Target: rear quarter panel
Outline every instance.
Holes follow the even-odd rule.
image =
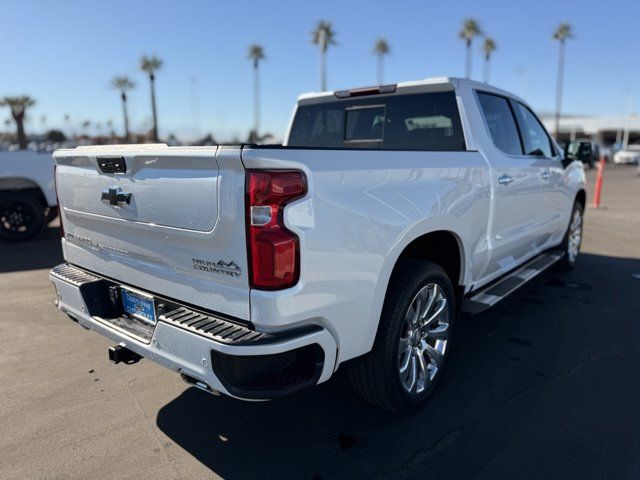
[[[390,275],[403,249],[414,239],[429,232],[447,229],[456,235],[463,252],[461,282],[468,283],[475,269],[481,270],[487,259],[486,235],[490,197],[488,170],[485,160],[478,152],[429,152],[302,149],[290,148],[276,149],[244,148],[242,156],[245,168],[300,169],[306,174],[309,187],[307,196],[289,205],[285,211],[285,225],[300,236],[301,274],[299,283],[290,289],[274,292],[251,290],[251,320],[259,329],[272,330],[297,324],[318,323],[331,331],[339,343],[339,362],[368,352],[373,344]]]

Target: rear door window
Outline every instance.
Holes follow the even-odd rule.
[[[481,108],[491,137],[495,145],[503,152],[510,155],[522,155],[523,151],[521,142],[513,112],[507,98],[496,95],[486,93],[478,92],[478,96]]]
[[[519,102],[515,102],[516,107],[516,112],[522,135],[526,155],[543,156],[549,158],[554,157],[554,150],[552,146],[551,141],[544,127],[529,108]]]
[[[291,130],[288,145],[298,147],[323,147],[364,148],[396,150],[460,151],[467,150],[454,91],[417,94],[395,95],[386,97],[374,96],[369,98],[342,100],[309,105],[303,105],[298,108]]]

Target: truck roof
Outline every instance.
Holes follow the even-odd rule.
[[[464,78],[454,77],[431,77],[420,80],[402,82],[381,86],[375,86],[360,88],[339,90],[320,92],[313,92],[301,94],[298,98],[298,104],[304,104],[321,103],[327,101],[335,101],[344,92],[345,94],[350,91],[357,90],[362,91],[370,88],[374,89],[380,87],[396,87],[392,91],[380,94],[391,94],[398,93],[402,94],[441,91],[450,91],[465,86],[502,95],[513,97],[526,103],[525,101],[513,94],[488,84]]]

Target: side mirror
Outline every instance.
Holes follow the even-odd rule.
[[[561,161],[563,168],[567,168],[575,159],[569,153],[568,149],[568,145],[566,145],[563,153],[563,157]]]

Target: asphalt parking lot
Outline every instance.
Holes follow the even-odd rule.
[[[210,395],[183,384],[177,375],[145,360],[133,366],[109,364],[106,351],[111,342],[77,326],[55,309],[47,271],[62,260],[57,232],[52,226],[40,240],[19,245],[0,245],[0,478],[157,478],[372,478],[640,478],[640,209],[640,180],[634,167],[606,166],[602,209],[587,208],[583,253],[575,270],[568,274],[548,271],[488,312],[459,321],[454,350],[440,384],[427,407],[412,416],[397,417],[364,404],[354,395],[341,373],[323,385],[290,398],[270,403],[246,403]],[[595,174],[588,172],[591,190]]]

